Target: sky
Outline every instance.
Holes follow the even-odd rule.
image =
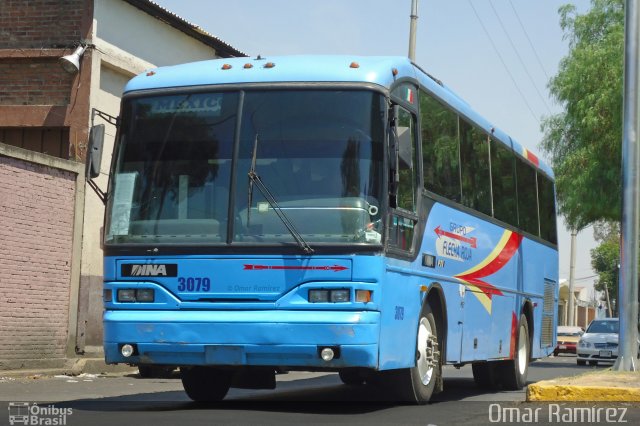
[[[543,158],[545,154],[538,148],[543,136],[540,126],[543,118],[561,111],[562,107],[551,99],[547,87],[549,80],[557,73],[559,62],[568,53],[568,43],[560,26],[559,7],[569,3],[574,4],[579,12],[588,11],[590,0],[418,0],[418,27],[416,40],[416,63],[447,85],[494,125]],[[295,54],[396,55],[407,56],[411,0],[208,0],[153,0],[159,4],[250,56],[269,56]],[[576,285],[590,287],[595,275],[590,266],[590,249],[595,248],[591,227],[577,234]],[[560,278],[569,279],[570,237],[563,224],[559,219]]]

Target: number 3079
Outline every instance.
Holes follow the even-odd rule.
[[[205,277],[178,277],[178,291],[185,292],[183,291],[191,292],[210,291],[211,287],[211,283],[209,278]]]

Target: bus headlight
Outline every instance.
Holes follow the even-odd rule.
[[[145,288],[141,289],[117,289],[117,301],[121,303],[132,303],[136,302],[145,303],[150,303],[154,302],[155,298],[155,293],[153,289]]]
[[[137,289],[136,292],[136,301],[139,302],[146,303],[150,303],[154,302],[154,290],[152,289]]]
[[[350,297],[351,289],[309,289],[309,302],[312,303],[342,303],[350,301]]]
[[[338,303],[349,302],[350,298],[350,291],[347,289],[342,289],[338,290],[334,290],[330,291],[330,299],[332,303]]]
[[[117,294],[117,301],[121,303],[131,303],[136,301],[135,290],[136,289],[118,289]]]

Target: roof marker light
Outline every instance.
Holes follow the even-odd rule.
[[[358,68],[361,66],[356,62],[352,62],[351,61],[350,68]]]
[[[147,76],[152,76],[156,74],[156,72],[152,70],[151,70],[147,72],[146,75]]]
[[[228,70],[232,68],[232,65],[226,63],[222,65],[221,69],[224,70]]]
[[[275,67],[275,63],[271,62],[267,62],[264,66],[264,68],[273,68]]]
[[[249,69],[253,67],[253,65],[249,63],[246,63],[244,66],[245,69]]]

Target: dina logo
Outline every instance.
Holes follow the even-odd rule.
[[[129,277],[173,277],[177,276],[177,264],[123,264],[121,270],[122,276]]]
[[[131,276],[167,276],[166,265],[132,265],[132,269]]]

